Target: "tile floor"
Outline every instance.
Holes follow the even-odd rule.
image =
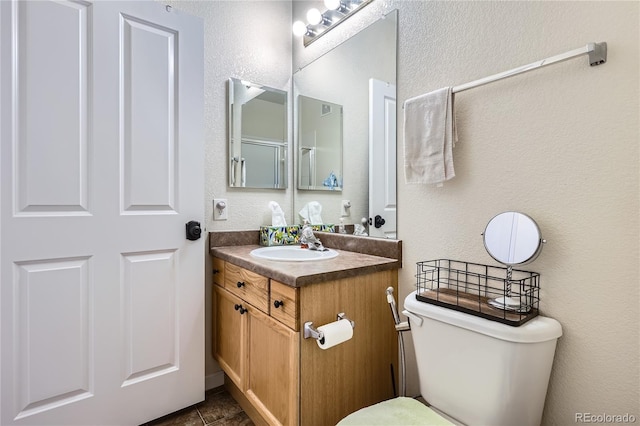
[[[205,400],[195,405],[144,424],[143,426],[254,426],[254,424],[249,418],[239,405],[223,387],[219,387],[210,390],[205,393]]]

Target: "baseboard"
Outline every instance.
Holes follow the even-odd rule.
[[[224,373],[223,371],[219,371],[212,374],[205,376],[205,390],[209,390],[214,388],[219,387],[224,385]]]

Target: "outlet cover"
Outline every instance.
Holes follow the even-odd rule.
[[[213,205],[214,209],[213,218],[215,220],[228,220],[228,206],[227,199],[213,199]]]
[[[350,200],[342,200],[341,205],[341,215],[342,217],[346,217],[350,216],[350,209],[351,205]]]

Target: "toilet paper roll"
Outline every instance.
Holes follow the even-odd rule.
[[[317,340],[317,344],[321,349],[325,350],[351,339],[353,335],[353,329],[349,320],[347,319],[343,319],[318,327],[318,331],[323,333],[324,337]]]

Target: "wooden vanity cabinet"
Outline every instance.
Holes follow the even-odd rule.
[[[378,272],[296,288],[265,278],[225,261],[224,268],[225,277],[223,286],[217,279],[214,288],[214,356],[228,377],[227,388],[256,424],[320,426],[334,424],[356,409],[394,397],[393,369],[397,378],[397,336],[384,292],[389,285],[397,289],[397,270]],[[355,322],[353,339],[326,350],[319,349],[316,340],[303,338],[304,321],[313,321],[315,327],[334,321],[338,312],[343,312]],[[237,286],[238,277],[244,278],[245,285]]]
[[[271,425],[298,425],[298,387],[299,334],[292,328],[270,316],[269,279],[228,263],[224,267],[225,274],[223,287],[218,281],[214,287],[214,325],[215,335],[213,347],[214,357],[235,387],[229,390],[236,399],[244,397],[258,414],[260,419]],[[292,321],[289,317],[296,302],[294,287],[294,294],[284,289],[277,294],[278,308],[273,308],[274,312],[288,323]],[[295,297],[292,300],[285,297]]]

